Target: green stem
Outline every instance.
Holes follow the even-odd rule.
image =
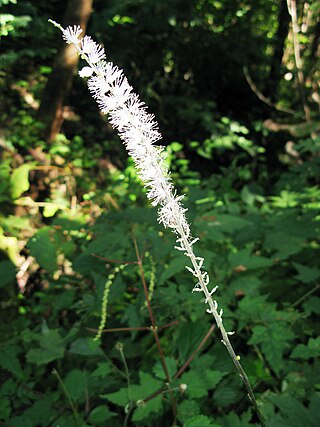
[[[56,369],[53,369],[52,374],[54,374],[57,378],[60,385],[64,393],[68,400],[70,406],[72,410],[76,423],[77,427],[80,427],[79,417],[77,409],[68,391],[63,382],[63,381],[58,372]]]

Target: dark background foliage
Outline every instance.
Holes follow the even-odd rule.
[[[8,427],[57,426],[166,426],[203,427],[259,425],[242,385],[199,296],[190,292],[194,284],[185,267],[187,261],[174,247],[174,237],[156,222],[156,211],[150,207],[131,160],[75,71],[83,65],[65,46],[58,30],[46,22],[50,18],[66,25],[80,23],[106,50],[108,59],[123,68],[128,79],[159,123],[174,183],[184,198],[194,235],[201,238],[196,248],[211,276],[212,287],[219,283],[218,299],[227,329],[237,331],[231,339],[251,382],[267,426],[319,426],[320,341],[317,328],[320,312],[319,277],[319,52],[319,2],[310,0],[291,1],[278,0],[168,0],[78,0],[42,2],[15,0],[0,0],[1,71],[0,146],[0,289],[1,304],[0,349],[0,424]],[[100,340],[93,340],[105,312],[108,322]]]

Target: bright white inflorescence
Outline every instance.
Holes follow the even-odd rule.
[[[182,196],[176,195],[165,160],[166,155],[163,147],[155,145],[161,138],[154,116],[146,111],[146,106],[133,91],[121,69],[106,60],[104,49],[92,40],[90,36],[79,37],[82,31],[80,27],[73,26],[63,30],[63,37],[67,43],[74,45],[81,57],[87,61],[88,65],[78,72],[81,77],[89,77],[88,84],[89,89],[98,104],[101,111],[109,116],[111,125],[117,130],[129,153],[133,158],[140,177],[147,190],[147,195],[153,206],[158,206],[158,221],[166,227],[171,228],[177,235],[177,244],[175,248],[184,252],[191,260],[194,268],[186,267],[199,281],[193,290],[205,292],[206,296],[205,302],[210,304],[210,314],[217,311],[217,303],[210,298],[215,291],[215,287],[210,293],[205,289],[209,282],[208,273],[202,270],[203,258],[195,257],[192,250],[192,245],[199,239],[193,239],[190,234],[190,228],[185,216],[186,209],[181,205]],[[222,311],[218,316],[221,322]]]

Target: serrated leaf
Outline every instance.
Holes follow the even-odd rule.
[[[178,418],[183,422],[187,421],[188,420],[192,417],[200,414],[201,410],[200,409],[200,405],[198,401],[187,399],[189,400],[183,400],[180,405],[179,403],[178,414]]]
[[[125,407],[129,402],[128,388],[126,387],[124,387],[117,391],[112,393],[104,394],[100,395],[100,397],[107,399],[111,402],[119,406]]]
[[[278,427],[282,426],[299,427],[303,426],[314,427],[318,427],[320,422],[320,414],[319,410],[320,400],[318,396],[313,396],[310,403],[308,408],[299,401],[287,395],[271,395],[267,398],[281,411],[281,416],[276,415],[275,420],[269,420],[270,425]]]
[[[17,356],[18,350],[17,346],[13,346],[4,344],[0,347],[0,364],[2,368],[7,370],[14,374],[15,376],[19,378],[23,378],[24,375],[19,361]]]
[[[304,265],[294,262],[293,261],[293,265],[298,272],[299,274],[295,277],[299,280],[304,283],[308,283],[313,282],[319,278],[320,276],[320,269],[313,267],[304,266]]]
[[[43,331],[39,341],[40,348],[33,348],[28,351],[26,355],[26,358],[29,362],[38,364],[39,365],[48,363],[52,361],[63,357],[65,350],[65,346],[61,337],[59,334],[58,330],[54,329],[50,330]]]
[[[266,326],[260,325],[253,327],[253,334],[249,341],[249,344],[260,344],[263,353],[275,372],[279,373],[283,366],[284,365],[283,356],[284,351],[288,348],[289,342],[294,336],[286,324],[278,322],[274,322]]]
[[[308,298],[308,300],[303,303],[303,306],[305,310],[307,313],[311,313],[320,314],[320,298],[315,296],[312,296]]]
[[[94,377],[104,378],[108,376],[113,370],[113,368],[110,362],[100,362],[99,364],[98,362],[98,367],[93,371],[91,375]]]
[[[214,389],[215,387],[223,377],[225,373],[218,371],[205,370],[201,372],[195,370],[191,370],[184,374],[181,378],[181,383],[185,384],[187,385],[186,394],[191,398],[200,398],[208,395],[208,389]]]
[[[192,417],[183,424],[183,427],[221,427],[217,424],[213,424],[209,417],[202,415],[197,415]]]
[[[170,376],[171,379],[176,372],[177,370],[177,365],[176,360],[172,357],[165,357],[165,360],[169,376]],[[159,360],[152,369],[153,373],[159,378],[163,380],[167,379],[166,378],[166,375],[163,368],[162,364]]]
[[[251,251],[248,247],[235,253],[229,253],[228,260],[231,267],[233,269],[239,266],[243,266],[246,270],[262,268],[268,267],[274,264],[272,260],[262,256],[251,255]]]
[[[81,402],[85,401],[88,386],[88,382],[87,373],[78,369],[70,370],[64,380],[64,384],[71,398],[75,401],[81,401]]]
[[[80,355],[85,356],[100,356],[104,354],[103,351],[100,346],[100,342],[96,341],[93,341],[93,338],[89,337],[82,337],[73,342],[70,347],[69,352],[71,353]]]
[[[161,275],[159,279],[159,283],[160,285],[166,282],[169,278],[182,271],[186,270],[185,267],[187,263],[185,258],[183,255],[173,258],[167,266],[165,266],[165,269]]]
[[[103,424],[114,416],[116,415],[115,413],[111,412],[109,408],[105,405],[100,405],[93,409],[90,413],[88,419],[89,422],[93,424]]]
[[[320,354],[320,337],[316,337],[318,338],[310,338],[307,345],[300,344],[295,348],[291,354],[292,359],[293,358],[300,358],[306,360],[310,358],[315,358],[319,356]]]
[[[124,407],[130,402],[141,402],[138,406],[134,413],[133,418],[134,421],[140,421],[148,416],[152,412],[156,412],[160,411],[162,404],[162,399],[160,395],[153,399],[147,402],[142,401],[151,394],[162,386],[162,382],[153,378],[149,373],[140,372],[140,385],[133,385],[129,388],[125,387],[116,392],[107,394],[100,396],[107,399],[113,403],[118,405]]]

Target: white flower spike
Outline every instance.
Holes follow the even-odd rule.
[[[249,381],[232,347],[222,321],[223,310],[218,311],[218,303],[212,299],[212,294],[216,291],[215,287],[210,293],[207,287],[209,280],[209,274],[201,269],[204,260],[193,253],[193,245],[198,241],[191,236],[190,228],[185,215],[186,210],[181,203],[183,196],[178,196],[174,189],[167,166],[164,161],[165,157],[164,148],[154,144],[162,138],[153,115],[147,112],[145,105],[133,91],[122,71],[112,63],[105,60],[106,56],[104,49],[87,36],[82,39],[78,38],[83,30],[78,26],[64,28],[56,22],[48,20],[54,25],[60,29],[66,42],[74,45],[80,56],[87,61],[89,67],[84,67],[79,73],[80,77],[89,77],[88,84],[89,89],[103,113],[108,114],[111,125],[117,130],[120,137],[134,161],[140,177],[147,191],[147,195],[153,206],[158,206],[158,221],[173,231],[177,236],[177,244],[176,249],[184,251],[186,256],[190,259],[193,268],[186,267],[198,281],[192,292],[203,292],[205,296],[205,302],[210,306],[206,311],[213,316],[222,335],[222,341],[225,345],[245,385],[256,412],[261,420],[262,418]]]

